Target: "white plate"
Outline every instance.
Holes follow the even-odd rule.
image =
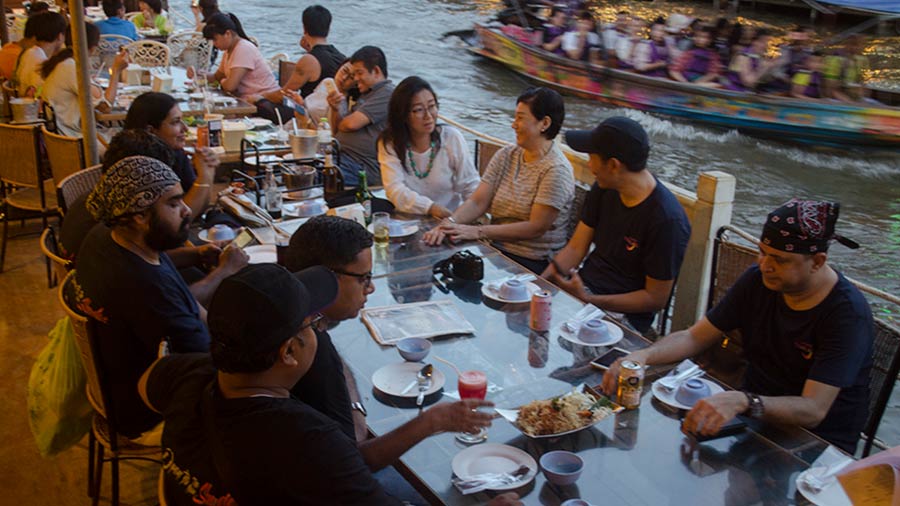
[[[327,213],[328,208],[324,200],[318,200],[322,203],[320,209],[314,212],[309,210],[304,204],[308,202],[315,202],[313,199],[301,202],[285,202],[282,206],[282,212],[287,216],[302,218],[316,216]]]
[[[602,320],[607,327],[609,332],[609,340],[598,342],[587,342],[581,340],[577,332],[572,332],[567,329],[565,325],[561,326],[560,331],[560,336],[572,343],[584,346],[609,346],[618,343],[624,336],[623,330],[617,325],[611,322],[604,320]]]
[[[608,416],[571,430],[553,434],[533,435],[527,433],[519,426],[517,421],[521,405],[519,408],[511,409],[495,408],[495,411],[517,429],[525,436],[533,439],[554,438],[573,433],[589,428],[609,418]],[[580,390],[598,400],[602,395],[586,385],[583,385]],[[610,410],[615,414],[625,409],[623,407],[610,400]],[[568,392],[556,397],[561,397],[572,393]]]
[[[201,241],[208,242],[214,242],[209,239],[208,234],[208,229],[203,229],[198,233],[198,237]],[[225,240],[223,241],[229,241],[233,239],[234,238]],[[219,242],[221,241],[217,241],[215,242]]]
[[[808,473],[812,472],[814,468],[810,468],[799,474],[796,483],[797,488],[804,497],[812,503],[818,506],[852,506],[852,503],[837,479],[833,479],[830,484],[818,492],[814,492],[801,478],[805,477]]]
[[[651,390],[654,397],[661,402],[671,407],[687,410],[692,408],[676,400],[676,389],[669,393],[660,386],[657,379],[652,385]],[[710,396],[723,392],[724,392],[724,388],[710,380],[702,377],[697,379],[709,385],[710,391]]]
[[[528,466],[529,472],[517,482],[491,489],[494,490],[511,490],[519,488],[531,482],[537,473],[538,467],[534,458],[523,450],[508,445],[493,443],[484,443],[464,449],[453,458],[451,463],[452,471],[456,476],[464,479],[471,476],[487,473],[511,473],[523,465]]]
[[[390,234],[389,237],[393,239],[394,238],[403,238],[408,237],[414,234],[419,231],[419,227],[417,223],[407,222],[403,222],[405,224],[399,234]],[[374,227],[371,223],[368,227],[368,231],[374,234]]]
[[[190,93],[188,96],[190,100],[200,101],[204,99],[204,94],[199,92],[194,92],[196,93]]]
[[[294,162],[311,161],[315,159],[323,160],[324,156],[318,154],[313,158],[295,158],[292,153],[288,153],[283,156],[283,160],[287,162]]]
[[[496,301],[504,303],[512,303],[514,304],[530,302],[531,298],[533,294],[542,290],[538,285],[533,282],[526,283],[526,286],[529,292],[527,298],[514,300],[506,299],[501,296],[498,291],[499,283],[495,281],[488,283],[484,283],[481,289],[483,296]]]
[[[283,160],[280,156],[269,154],[265,155],[259,155],[259,164],[265,164],[281,162]],[[255,166],[257,162],[256,161],[256,155],[244,158],[244,163],[251,166]]]
[[[287,200],[305,200],[319,198],[323,196],[324,192],[322,187],[315,187],[305,190],[300,190],[288,192],[283,192],[283,198]]]
[[[415,362],[403,362],[388,365],[381,368],[373,374],[372,381],[376,389],[386,394],[398,397],[409,398],[416,398],[419,392],[417,386],[403,394],[403,390],[415,379],[417,374],[422,368],[423,364]],[[424,392],[426,396],[437,392],[444,386],[446,379],[443,373],[435,367],[432,374],[432,382],[430,388]]]
[[[249,117],[244,119],[251,124],[253,128],[258,129],[268,127],[274,124],[272,121],[268,119],[259,117]]]
[[[232,97],[226,96],[213,96],[212,99],[213,103],[218,104],[227,105],[236,104],[238,99]]]
[[[244,248],[244,250],[249,256],[249,264],[270,263],[277,263],[277,253],[275,245],[254,245]]]

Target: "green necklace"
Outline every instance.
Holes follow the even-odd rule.
[[[433,167],[434,162],[437,153],[435,149],[435,142],[431,140],[430,147],[430,151],[428,164],[427,169],[424,173],[420,173],[417,169],[412,153],[413,153],[412,148],[409,144],[407,147],[407,152],[410,165],[414,173],[418,178],[423,179],[427,177],[430,173]]]

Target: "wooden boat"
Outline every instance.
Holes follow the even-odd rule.
[[[758,136],[822,146],[900,151],[900,93],[874,89],[873,98],[890,105],[841,103],[821,100],[804,100],[752,93],[704,88],[663,78],[656,78],[561,57],[520,41],[495,26],[476,24],[474,31],[456,32],[468,45],[472,52],[498,62],[542,85],[555,88],[562,92],[615,105],[668,115],[739,131]]]

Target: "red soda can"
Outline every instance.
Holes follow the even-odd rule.
[[[533,330],[540,332],[544,332],[549,331],[551,319],[551,303],[552,299],[550,293],[546,291],[540,291],[533,294],[530,304],[530,320],[529,327]]]

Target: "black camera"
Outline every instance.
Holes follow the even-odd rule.
[[[479,281],[483,279],[484,275],[484,266],[482,258],[474,254],[471,251],[465,250],[456,253],[450,257],[435,264],[432,271],[436,275],[440,274],[448,278],[475,281]]]

